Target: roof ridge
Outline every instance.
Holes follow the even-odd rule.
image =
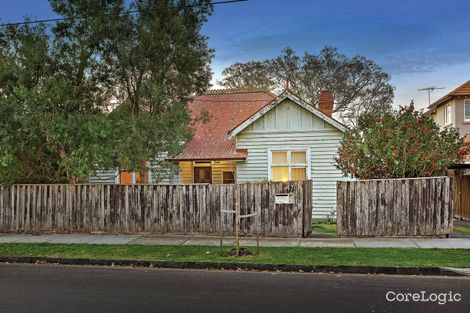
[[[203,95],[222,94],[226,94],[245,93],[249,93],[264,92],[266,93],[270,91],[265,88],[219,88],[215,89],[210,89],[203,93]]]

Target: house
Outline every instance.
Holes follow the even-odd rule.
[[[433,119],[441,128],[452,127],[458,128],[461,137],[463,137],[466,144],[470,144],[470,80],[469,80],[430,105],[427,112],[430,114]],[[466,155],[465,160],[466,163],[470,163],[470,155]]]
[[[312,180],[313,188],[313,217],[324,218],[334,213],[336,201],[336,181],[342,178],[341,172],[335,168],[334,161],[342,134],[347,128],[332,117],[333,99],[331,92],[324,90],[321,94],[318,108],[302,99],[288,90],[277,96],[269,92],[251,89],[210,90],[205,94],[194,97],[187,106],[195,123],[193,139],[186,143],[183,153],[170,160],[179,166],[179,176],[170,177],[158,183],[193,184],[203,183],[218,184],[227,184],[270,180],[275,181],[302,180]],[[108,177],[118,177],[111,170]]]
[[[448,127],[454,127],[458,128],[461,136],[463,137],[470,134],[470,80],[455,89],[430,105],[428,111],[431,115],[434,121],[443,128]]]

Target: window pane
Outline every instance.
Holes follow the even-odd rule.
[[[125,171],[120,171],[120,184],[131,184],[133,183],[132,174],[131,172]]]
[[[272,152],[272,164],[287,164],[287,151],[274,151],[276,152]]]
[[[302,181],[306,180],[306,168],[291,168],[291,180],[294,181]]]
[[[234,184],[235,182],[235,177],[234,172],[223,172],[223,184]]]
[[[306,164],[306,152],[304,151],[297,151],[291,153],[291,164]]]
[[[211,167],[194,167],[194,183],[212,183]]]
[[[272,181],[288,181],[288,167],[272,167]]]

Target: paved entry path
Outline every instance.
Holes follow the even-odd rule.
[[[195,245],[218,246],[220,242],[219,237],[213,236],[187,235],[110,235],[88,234],[45,234],[41,235],[23,234],[3,234],[0,234],[0,243],[62,243],[69,244],[73,243],[82,244],[125,244],[148,245]],[[429,249],[433,248],[444,249],[470,249],[470,238],[260,238],[260,246],[269,247],[356,247],[379,248],[425,248]],[[241,245],[246,246],[256,246],[256,238],[241,238]],[[234,241],[233,237],[224,237],[224,245],[233,245]]]

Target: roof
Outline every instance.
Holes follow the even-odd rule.
[[[309,103],[287,90],[277,96],[270,92],[254,89],[221,89],[209,91],[205,94],[194,97],[188,104],[193,123],[193,138],[187,142],[182,153],[173,159],[178,161],[189,160],[246,160],[247,150],[236,150],[236,135],[272,108],[287,98],[295,102],[323,120],[342,131],[348,129],[344,125],[319,110]],[[208,119],[204,121],[203,115],[207,115]]]
[[[430,105],[429,108],[431,110],[435,109],[436,107],[445,102],[452,99],[452,98],[460,96],[470,96],[470,80],[469,80],[452,91],[439,99]]]
[[[236,151],[235,138],[228,135],[229,131],[257,112],[275,99],[276,95],[265,91],[254,89],[225,89],[221,90],[211,90],[202,95],[194,97],[188,104],[188,108],[190,112],[192,120],[196,122],[192,125],[194,131],[192,139],[185,144],[184,151],[180,154],[173,160],[204,160],[245,159],[247,153],[243,150]],[[208,115],[208,121],[200,118],[205,115]]]

